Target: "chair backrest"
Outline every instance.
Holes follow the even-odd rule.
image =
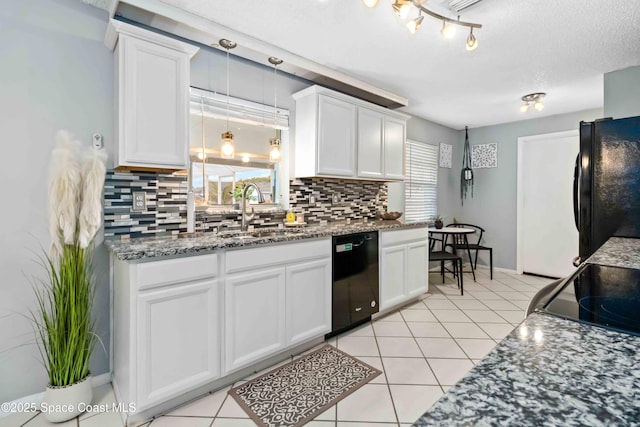
[[[477,240],[475,244],[479,245],[482,239],[483,233],[486,231],[481,227],[476,225],[463,223],[453,223],[446,226],[449,227],[472,228],[477,232],[473,234],[478,236]],[[461,235],[454,235],[454,242],[458,245],[464,245],[464,237]],[[474,242],[469,242],[472,243]]]

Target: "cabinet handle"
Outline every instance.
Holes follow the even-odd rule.
[[[355,311],[358,312],[362,310],[362,308],[361,307],[357,307],[356,309],[355,307]]]

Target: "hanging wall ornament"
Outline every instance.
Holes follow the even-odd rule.
[[[471,154],[468,135],[468,127],[465,127],[465,141],[463,153],[463,162],[461,174],[460,188],[461,202],[463,204],[469,190],[471,191],[471,197],[473,197],[473,183],[474,175],[471,166],[472,165]]]

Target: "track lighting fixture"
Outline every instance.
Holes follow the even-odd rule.
[[[419,15],[415,18],[409,21],[406,25],[410,32],[413,34],[418,30],[424,19],[424,18],[421,13],[421,11],[419,11]]]
[[[471,28],[470,31],[466,44],[466,49],[467,51],[471,51],[475,50],[478,46],[478,42],[476,38],[473,34],[473,28]]]
[[[404,20],[408,17],[411,7],[411,5],[409,0],[396,0],[392,6],[393,9],[400,18]]]
[[[456,30],[454,26],[450,24],[445,21],[443,21],[441,31],[440,31],[442,36],[447,39],[450,39],[454,37]]]
[[[466,27],[471,29],[466,41],[466,51],[472,51],[478,48],[478,42],[473,32],[474,28],[478,29],[483,28],[481,24],[474,23],[470,22],[460,21],[459,17],[456,19],[447,17],[432,11],[424,5],[425,0],[394,0],[392,6],[394,11],[402,20],[406,20],[410,13],[412,6],[418,10],[418,16],[405,24],[409,31],[413,34],[418,30],[424,19],[423,13],[430,16],[435,19],[442,21],[441,33],[443,37],[449,39],[454,37],[455,33],[456,27]],[[377,5],[378,0],[362,0],[365,6],[372,8]],[[470,2],[472,4],[480,0]]]
[[[546,95],[546,93],[538,92],[540,93],[534,93],[528,94],[522,97],[523,104],[520,107],[520,112],[524,113],[528,112],[531,106],[537,111],[541,111],[544,107],[542,100]]]

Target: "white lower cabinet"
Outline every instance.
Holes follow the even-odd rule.
[[[300,263],[286,267],[286,278],[287,286],[286,293],[287,305],[287,343],[296,344],[315,337],[323,335],[331,330],[331,261],[329,257],[320,260]]]
[[[170,397],[181,391],[187,391],[220,376],[220,361],[221,287],[218,280],[210,280],[186,285],[179,285],[141,293],[138,299],[137,345],[138,357],[137,371],[138,403],[143,406]]]
[[[229,275],[225,281],[225,359],[226,371],[228,372],[247,365],[283,349],[286,345],[285,326],[285,268],[273,268],[245,274]]]
[[[215,381],[223,384],[227,375],[291,348],[321,337],[331,331],[331,238],[217,251],[209,254],[128,262],[113,259],[113,383],[119,401],[135,403],[137,412],[128,416],[133,417],[147,410],[152,411],[174,399],[178,401],[190,392]]]
[[[404,301],[405,297],[405,292],[404,285],[406,281],[406,265],[407,261],[406,252],[406,248],[403,244],[396,246],[384,247],[380,249],[380,256],[381,260],[380,265],[380,307],[382,310],[400,303]]]
[[[224,271],[232,272],[225,277],[225,369],[227,373],[243,368],[285,349],[323,335],[331,331],[331,239],[318,240],[227,251]]]
[[[428,287],[428,232],[426,227],[380,232],[380,309],[383,311],[409,300],[427,291]]]

